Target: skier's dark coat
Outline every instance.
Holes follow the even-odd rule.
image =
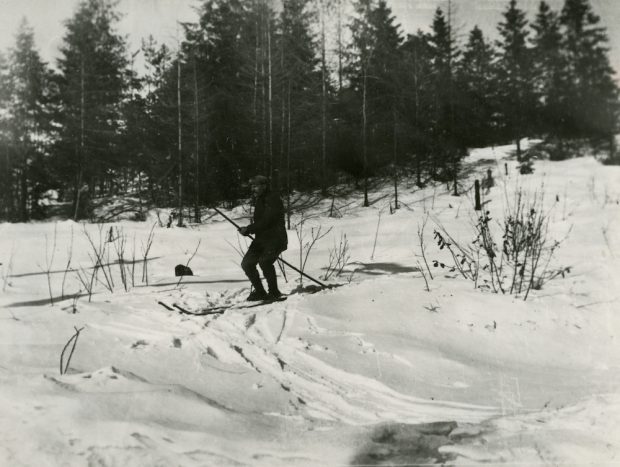
[[[253,221],[247,228],[247,233],[256,235],[254,242],[261,247],[263,251],[276,251],[281,252],[287,249],[287,233],[285,228],[284,209],[283,203],[277,193],[267,190],[256,198]]]

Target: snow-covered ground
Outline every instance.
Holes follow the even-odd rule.
[[[559,162],[536,161],[534,175],[520,176],[506,146],[474,151],[466,163],[465,191],[491,167],[497,185],[483,198],[485,209],[499,220],[519,186],[527,193],[543,192],[551,239],[563,240],[550,267],[570,267],[570,272],[531,292],[528,298],[474,289],[474,283],[447,269],[433,268],[431,260],[446,261],[432,236],[438,222],[460,242],[472,241],[473,191],[454,198],[444,184],[419,190],[412,182],[400,181],[401,209],[390,215],[391,185],[371,193],[372,207],[361,208],[361,197],[335,200],[341,217],[328,217],[331,199],[306,210],[305,242],[313,229],[332,230],[311,250],[305,272],[317,277],[324,275],[330,252],[346,233],[352,258],[342,275],[327,282],[341,286],[311,294],[293,294],[284,302],[204,316],[190,316],[167,309],[158,302],[194,310],[223,303],[240,303],[248,292],[238,250],[246,244],[230,224],[209,212],[202,225],[185,228],[156,227],[148,267],[149,286],[143,283],[141,252],[156,216],[143,223],[108,224],[101,230],[104,241],[112,231],[127,237],[125,259],[137,259],[126,293],[116,264],[110,265],[114,294],[106,290],[104,274],[99,273],[91,300],[74,272],[64,276],[72,244],[71,267],[90,279],[93,252],[83,231],[84,227],[98,244],[99,226],[70,223],[0,224],[0,466],[104,465],[108,466],[233,465],[292,466],[474,464],[565,465],[620,465],[620,300],[620,168],[602,166],[591,157]],[[66,374],[60,374],[60,353],[77,329],[81,329]],[[418,230],[428,215],[424,238],[433,278],[423,276]],[[295,231],[291,230],[285,260],[298,266],[300,245]],[[194,274],[178,283],[173,266],[190,261]],[[296,274],[289,270],[281,288],[288,293],[298,286]],[[242,225],[244,209],[227,211]],[[117,257],[112,244],[108,244],[111,261]],[[64,352],[65,364],[73,346],[69,345]]]

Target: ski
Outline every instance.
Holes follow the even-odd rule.
[[[170,311],[177,311],[182,314],[198,316],[202,316],[214,314],[221,314],[229,310],[252,308],[287,300],[287,296],[283,296],[277,299],[270,299],[253,302],[241,302],[237,304],[225,305],[220,305],[194,310],[187,309],[175,303],[170,305],[158,300],[158,304]]]
[[[244,305],[237,307],[238,308],[251,308],[269,304],[284,301],[288,298],[284,295],[279,298],[275,299],[271,299],[263,300],[256,302],[250,302]]]

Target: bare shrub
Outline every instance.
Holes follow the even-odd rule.
[[[428,215],[426,215],[423,222],[421,226],[419,224],[417,233],[418,233],[419,244],[420,246],[420,251],[425,265],[431,279],[432,280],[434,279],[426,258],[426,247],[424,239],[424,233],[425,229],[428,219]]]
[[[380,225],[381,217],[381,211],[379,211],[377,225],[374,239],[372,252],[371,254],[371,258],[369,259],[373,260],[374,258],[375,251],[377,242]]]
[[[71,229],[70,242],[67,252],[67,262],[64,270],[61,288],[61,296],[63,301],[65,298],[65,288],[66,278],[68,274],[71,269],[71,266],[73,251],[74,236],[73,225],[71,225]]]
[[[423,269],[419,261],[417,261],[417,264],[420,271],[425,282],[425,287],[427,292],[430,292],[430,289],[429,284]],[[430,274],[430,269],[429,272]],[[427,267],[428,269],[428,266]]]
[[[70,305],[67,305],[62,308],[63,311],[68,311],[72,313],[72,314],[76,314],[78,311],[77,303],[80,297],[82,291],[80,288],[73,296],[72,301]]]
[[[110,240],[114,248],[116,255],[116,261],[119,268],[120,279],[125,291],[129,291],[129,283],[128,272],[126,268],[125,254],[126,248],[127,238],[122,228],[116,228],[116,234],[112,239],[112,234]],[[112,227],[110,229],[110,234],[113,232]]]
[[[129,270],[131,279],[131,284],[132,288],[135,287],[135,277],[136,255],[136,236],[134,232],[133,239],[132,249],[131,262],[131,266]]]
[[[115,289],[115,280],[121,284],[126,293],[135,287],[136,264],[142,262],[142,281],[148,285],[148,258],[153,243],[155,223],[154,223],[145,242],[141,242],[141,259],[137,260],[136,237],[134,233],[132,246],[128,248],[128,236],[122,228],[113,226],[106,228],[102,223],[98,227],[98,236],[90,233],[83,224],[83,232],[90,247],[88,254],[90,265],[70,269],[72,246],[69,251],[69,257],[65,273],[65,277],[70,270],[74,272],[84,291],[88,294],[90,302],[95,291],[95,287],[98,282],[108,291],[113,293]],[[63,278],[63,295],[64,293],[64,284],[65,278]],[[70,244],[73,245],[73,236]]]
[[[90,302],[92,298],[93,287],[95,268],[91,272],[91,277],[89,278],[87,272],[83,268],[79,268],[81,269],[75,271],[76,275],[84,290],[88,293],[89,301]]]
[[[334,247],[329,250],[329,260],[328,265],[322,279],[328,280],[332,277],[339,277],[342,273],[344,269],[349,263],[350,257],[348,240],[345,234],[341,234],[339,245],[334,244]]]
[[[331,232],[332,228],[331,226],[327,231],[323,232],[322,226],[314,227],[311,228],[309,234],[304,229],[305,224],[309,219],[302,214],[301,220],[295,225],[295,229],[299,244],[299,273],[300,271],[299,281],[300,287],[303,287],[303,276],[306,264],[312,250],[316,243]]]
[[[476,259],[476,252],[469,248],[464,247],[453,239],[443,226],[439,226],[439,230],[434,230],[434,237],[440,250],[446,249],[451,256],[453,266],[449,267],[444,263],[438,260],[433,260],[433,266],[444,268],[448,267],[451,272],[458,270],[462,277],[476,282],[478,275],[478,262]]]
[[[136,252],[136,248],[135,233],[133,239],[133,248],[126,258],[127,236],[122,228],[116,228],[115,230],[111,227],[108,242],[112,243],[116,257],[116,262],[118,266],[121,282],[126,292],[135,286],[135,274]],[[148,251],[152,242],[152,235],[150,234],[147,240],[147,246],[146,254],[148,256]],[[143,265],[147,261],[146,256],[143,259]],[[126,260],[129,255],[131,256],[131,261]]]
[[[114,286],[109,260],[108,241],[104,242],[103,235],[103,224],[98,225],[99,237],[97,243],[89,233],[84,224],[83,227],[83,231],[91,247],[91,253],[88,254],[93,264],[93,273],[91,277],[90,285],[89,289],[92,291],[94,281],[98,280],[98,271],[101,270],[106,281],[101,283],[106,287],[108,291],[113,292]]]
[[[442,225],[435,232],[435,238],[440,250],[446,249],[450,253],[453,265],[449,266],[438,260],[433,261],[435,267],[447,267],[452,271],[458,270],[462,276],[474,281],[475,287],[486,288],[493,291],[521,296],[526,300],[531,290],[539,289],[550,280],[570,272],[570,267],[550,268],[553,256],[562,242],[549,238],[549,214],[543,210],[543,197],[537,192],[528,198],[519,188],[515,195],[514,203],[509,206],[502,222],[493,222],[489,210],[480,215],[473,226],[475,237],[471,245],[465,246],[454,240]]]
[[[48,291],[50,298],[50,303],[52,307],[54,304],[54,300],[53,296],[51,280],[51,276],[55,254],[57,239],[57,222],[54,225],[54,232],[53,236],[51,252],[49,250],[49,243],[47,233],[45,236],[45,243],[46,247],[45,258],[46,261],[45,268],[41,268],[46,275],[48,287]]]
[[[147,238],[146,242],[142,242],[141,246],[142,258],[142,282],[148,285],[148,256],[154,240],[154,229],[157,223],[154,223],[151,229]]]

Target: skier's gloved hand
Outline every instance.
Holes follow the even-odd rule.
[[[242,226],[244,227],[240,227],[238,230],[239,233],[244,236],[248,236],[250,234],[247,231],[248,227],[246,226]]]

